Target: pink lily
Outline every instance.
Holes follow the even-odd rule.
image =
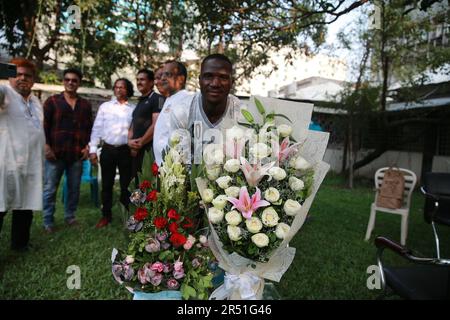
[[[262,166],[259,164],[251,165],[245,158],[241,157],[241,169],[243,172],[249,185],[249,186],[253,186],[256,187],[261,180],[265,175],[268,175],[268,171],[275,165],[275,161],[264,165]]]
[[[227,158],[234,159],[239,159],[242,155],[245,144],[245,140],[243,141],[230,140],[225,143],[225,153]]]
[[[258,208],[268,206],[271,204],[267,201],[261,199],[261,192],[257,187],[255,192],[250,199],[250,197],[246,187],[245,186],[240,189],[239,199],[231,197],[228,197],[227,200],[233,204],[232,209],[238,209],[246,219],[250,219],[252,215]]]
[[[296,143],[290,146],[289,147],[290,140],[289,142],[289,137],[286,137],[282,142],[280,146],[278,155],[278,159],[280,162],[285,160],[293,153],[298,151],[298,148],[297,148],[300,144],[301,143]]]

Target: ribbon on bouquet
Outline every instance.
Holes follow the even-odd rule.
[[[237,275],[226,272],[224,279],[224,284],[219,287],[212,293],[209,299],[212,300],[237,300],[235,299],[244,300],[260,300],[262,297],[264,286],[264,279],[253,274],[249,272],[245,272]]]

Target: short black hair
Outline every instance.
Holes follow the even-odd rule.
[[[128,79],[124,78],[117,78],[119,79],[115,80],[113,87],[114,88],[117,82],[120,81],[124,81],[126,86],[127,92],[127,97],[129,98],[133,96],[134,94],[133,84]]]
[[[165,62],[165,64],[169,64],[173,63],[177,65],[178,73],[178,75],[181,75],[185,77],[185,82],[187,79],[187,70],[184,64],[178,61],[174,60],[169,60]]]
[[[154,72],[152,70],[145,68],[141,69],[136,73],[138,74],[145,73],[147,75],[147,79],[153,81],[154,79]]]
[[[201,64],[201,69],[202,69],[204,64],[209,60],[211,60],[215,59],[223,61],[229,64],[230,65],[230,69],[233,70],[233,64],[230,59],[226,56],[222,54],[214,53],[216,54],[211,54],[204,58]]]
[[[64,76],[69,73],[72,73],[77,75],[81,83],[83,76],[82,72],[79,69],[75,68],[69,68],[63,71],[63,76]]]

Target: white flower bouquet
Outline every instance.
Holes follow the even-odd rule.
[[[205,176],[196,180],[211,227],[210,246],[220,265],[226,272],[225,283],[213,293],[212,299],[261,299],[265,279],[279,281],[291,263],[295,255],[295,248],[289,247],[288,243],[301,227],[305,219],[315,194],[329,167],[322,160],[328,139],[328,133],[308,131],[312,106],[266,98],[252,98],[247,109],[241,110],[246,122],[227,130],[224,144],[211,144],[204,147]],[[295,108],[301,112],[295,115]]]

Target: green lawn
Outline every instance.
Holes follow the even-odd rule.
[[[127,242],[122,226],[123,218],[118,207],[114,208],[114,219],[112,225],[97,231],[94,226],[100,217],[100,211],[91,204],[88,185],[83,185],[78,215],[79,226],[68,228],[63,223],[62,205],[59,200],[56,218],[57,233],[50,235],[44,234],[41,226],[42,220],[40,212],[35,214],[31,235],[32,251],[20,255],[9,250],[11,214],[7,214],[0,239],[0,298],[7,299],[130,299],[131,295],[126,290],[115,283],[111,275],[110,260],[112,247],[125,247]],[[310,211],[311,217],[291,242],[291,246],[298,248],[295,260],[276,287],[283,299],[375,299],[380,291],[367,289],[366,282],[368,275],[366,271],[369,265],[375,264],[376,251],[372,242],[363,242],[368,220],[370,204],[373,200],[373,190],[368,181],[358,181],[356,190],[349,190],[344,187],[342,177],[329,175],[322,186]],[[409,234],[407,242],[409,246],[426,255],[433,254],[433,238],[431,227],[424,222],[422,213],[423,201],[422,197],[417,191],[413,197],[412,210],[410,214]],[[399,242],[400,235],[400,217],[380,212],[377,217],[374,235],[382,234]],[[65,271],[69,265],[78,265],[81,271],[81,289],[68,290],[66,283],[69,276]],[[443,230],[443,236],[441,240],[443,255],[450,256],[450,235],[448,230]],[[390,261],[400,262],[396,256],[388,256]]]

